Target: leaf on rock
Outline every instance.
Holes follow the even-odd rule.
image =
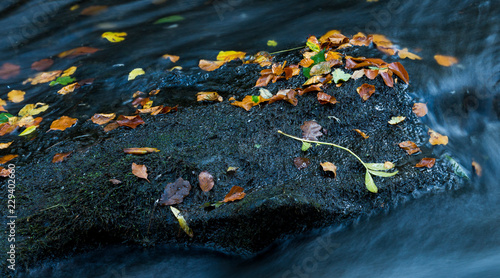
[[[349,80],[351,76],[350,74],[346,73],[342,70],[338,68],[332,72],[333,81],[337,84],[340,81],[344,81],[344,82]]]
[[[322,131],[321,133],[322,127],[315,121],[305,121],[303,125],[301,125],[301,130],[303,131],[302,138],[307,140],[318,141],[317,137],[319,137],[323,135]]]
[[[11,90],[8,94],[8,100],[12,102],[17,103],[22,102],[24,99],[25,92],[20,90]]]
[[[99,125],[103,125],[106,124],[112,120],[116,117],[116,113],[102,114],[95,113],[91,118],[92,122]]]
[[[259,105],[260,103],[268,101],[268,100],[261,97],[262,96],[258,96],[246,95],[242,101],[236,101],[231,103],[231,105],[237,106],[242,108],[248,111],[254,106]]]
[[[50,130],[59,130],[63,131],[68,128],[74,125],[77,121],[77,120],[78,119],[65,116],[63,116],[58,119],[53,121],[50,127]]]
[[[272,103],[279,100],[283,100],[288,102],[295,106],[298,104],[298,100],[296,97],[297,93],[298,92],[292,89],[281,89],[283,90],[279,90],[276,95],[270,98],[268,103]]]
[[[104,128],[103,128],[105,132],[108,132],[117,128],[120,126],[118,123],[114,122],[112,123],[107,124]]]
[[[105,11],[109,8],[108,7],[103,5],[98,5],[100,6],[91,6],[86,8],[82,10],[80,14],[83,15],[91,16],[96,15]]]
[[[296,157],[293,161],[296,168],[300,170],[306,168],[310,165],[310,160],[308,158],[300,157]]]
[[[337,170],[337,166],[330,162],[324,162],[319,164],[322,166],[323,171],[327,172],[328,171],[332,172],[334,176],[335,179],[337,174],[336,172]]]
[[[182,203],[184,197],[188,195],[191,189],[191,186],[189,182],[184,180],[180,177],[173,183],[167,184],[161,197],[159,203],[161,205],[172,205]]]
[[[5,80],[16,76],[20,73],[20,66],[18,65],[13,64],[9,63],[4,63],[0,69],[0,78]]]
[[[106,32],[102,34],[101,37],[106,39],[109,41],[114,43],[122,41],[126,39],[123,37],[127,36],[127,33],[125,32]]]
[[[309,74],[311,75],[309,76],[322,75],[329,73],[331,71],[331,67],[330,62],[324,61],[326,62],[321,62],[315,65],[311,68]]]
[[[115,185],[121,184],[123,182],[117,179],[111,179],[108,181]]]
[[[285,79],[287,80],[294,76],[296,76],[300,74],[300,70],[299,65],[291,65],[289,66],[284,68],[285,75]]]
[[[76,48],[66,51],[62,52],[57,55],[60,58],[72,58],[83,55],[92,54],[100,50],[96,48],[84,46],[85,47],[80,47]]]
[[[315,36],[310,36],[307,40],[306,44],[311,50],[315,52],[319,52],[321,50],[320,48],[320,44],[318,40]]]
[[[203,101],[217,101],[221,102],[223,101],[223,97],[221,96],[216,92],[199,92],[196,94],[197,100],[198,102]]]
[[[9,147],[13,142],[12,140],[11,142],[5,143],[0,143],[0,149],[5,149]]]
[[[326,104],[328,103],[333,104],[337,103],[337,101],[335,97],[331,96],[328,94],[321,92],[320,91],[317,95],[317,98],[321,105],[322,104]]]
[[[439,55],[434,55],[434,58],[439,65],[447,67],[451,66],[458,63],[458,59],[456,57],[450,56],[441,55],[437,54]]]
[[[0,167],[0,177],[8,177],[10,174],[11,173],[10,170],[7,169],[3,167]]]
[[[372,37],[371,36],[367,36],[363,33],[361,32],[356,33],[358,34],[353,35],[353,37],[349,40],[350,44],[358,46],[368,46],[370,45],[372,41]]]
[[[59,153],[55,154],[52,160],[52,163],[57,163],[61,162],[67,158],[72,152],[67,152],[65,153]]]
[[[316,85],[311,85],[304,89],[299,91],[299,95],[302,95],[309,92],[321,92],[323,84],[314,84]]]
[[[318,75],[317,76],[313,76],[306,81],[303,85],[304,86],[305,86],[313,84],[321,83],[323,78],[322,76]]]
[[[352,75],[351,76],[352,79],[356,80],[364,76],[365,75],[365,71],[364,69],[361,69],[354,71]]]
[[[391,120],[388,121],[389,124],[394,125],[398,124],[405,120],[407,118],[403,116],[397,116],[395,117],[391,117]]]
[[[145,73],[145,71],[141,68],[137,68],[133,69],[129,74],[128,77],[128,81],[133,80],[138,76],[140,75],[144,75]]]
[[[235,51],[220,51],[216,59],[218,60],[216,61],[222,61],[227,62],[238,59],[243,60],[246,54],[245,52]]]
[[[57,93],[63,95],[65,95],[74,91],[74,90],[79,88],[80,86],[78,82],[75,82],[60,89]]]
[[[49,68],[53,65],[54,61],[52,59],[48,58],[34,62],[31,66],[31,69],[38,71],[43,71]]]
[[[375,91],[375,86],[373,85],[367,84],[365,83],[356,89],[361,98],[365,101],[370,98],[370,97]]]
[[[207,192],[211,190],[214,186],[214,179],[212,175],[208,172],[206,171],[204,171],[199,174],[199,179],[200,189],[201,187],[202,191]]]
[[[13,132],[17,127],[16,125],[11,125],[8,123],[4,123],[0,124],[0,136],[2,136],[9,133]]]
[[[417,145],[414,142],[410,141],[406,141],[399,143],[399,147],[400,147],[403,149],[410,155],[421,151]]]
[[[35,125],[27,127],[24,131],[19,134],[19,136],[24,136],[28,135],[32,133],[36,130],[37,126],[38,125]]]
[[[314,64],[314,60],[313,60],[309,58],[306,58],[302,59],[299,63],[299,65],[305,68],[307,68]]]
[[[151,182],[146,178],[148,177],[147,170],[146,166],[144,165],[139,165],[135,163],[132,163],[132,173],[136,176],[143,179],[148,180],[146,181]]]
[[[161,18],[155,21],[153,24],[157,24],[168,23],[178,22],[184,20],[184,17],[180,15],[171,15],[173,16],[169,16]]]
[[[387,86],[392,88],[394,86],[394,82],[392,76],[392,71],[380,71],[379,73],[383,80],[386,85]]]
[[[440,134],[431,129],[428,130],[428,135],[430,136],[429,141],[432,145],[446,145],[448,142],[448,137]]]
[[[42,83],[46,83],[52,81],[58,77],[62,72],[61,70],[54,70],[56,71],[43,72],[37,73],[33,78],[29,78],[24,81],[23,80],[23,84],[30,83],[33,85],[41,84]]]
[[[397,55],[398,53],[399,58],[403,59],[408,58],[412,60],[419,60],[423,59],[419,56],[415,54],[408,51],[408,48],[403,48],[402,50],[398,50]]]
[[[386,161],[384,164],[384,168],[388,170],[394,168],[395,166],[395,164],[389,161]]]
[[[388,68],[395,74],[400,78],[407,84],[409,83],[409,76],[407,72],[403,66],[400,62],[394,62],[389,64],[388,63]]]
[[[71,76],[77,69],[77,67],[75,66],[73,66],[69,68],[64,71],[63,72],[60,77],[62,77]]]
[[[194,235],[193,236],[193,232],[191,229],[188,225],[185,219],[181,214],[179,210],[171,206],[170,207],[170,208],[172,212],[178,221],[180,226],[185,232],[188,236],[192,238]]]
[[[426,115],[428,111],[427,105],[424,103],[414,103],[413,107],[412,108],[413,113],[419,117],[422,117]]]
[[[175,63],[179,60],[180,57],[176,55],[166,54],[165,54],[161,56],[163,57],[161,58],[168,59],[172,62]]]
[[[365,185],[368,190],[373,193],[377,193],[378,192],[378,188],[377,188],[371,175],[370,176],[370,172],[367,170],[365,177]]]
[[[367,139],[370,137],[367,135],[362,131],[358,129],[354,129],[354,131],[355,131],[359,134],[365,139]]]
[[[14,154],[13,154],[10,154],[0,157],[0,165],[3,164],[5,164],[15,158],[19,156]]]
[[[416,165],[415,167],[421,168],[422,167],[432,168],[434,166],[436,159],[434,158],[422,158]]]
[[[145,123],[140,116],[141,115],[132,116],[128,116],[120,115],[117,120],[116,123],[121,126],[125,126],[135,129],[137,126]]]
[[[242,187],[238,186],[233,186],[230,191],[225,197],[223,201],[224,202],[230,202],[240,200],[244,198],[246,194],[243,192],[244,190]]]
[[[123,149],[124,153],[131,154],[139,155],[156,152],[159,152],[160,150],[156,148],[143,147],[141,148],[127,148]]]
[[[201,59],[199,62],[199,68],[205,71],[213,71],[221,67],[225,62],[223,61],[212,61]]]
[[[480,164],[473,160],[472,163],[473,168],[474,168],[477,175],[477,176],[481,177],[482,175],[482,168]]]

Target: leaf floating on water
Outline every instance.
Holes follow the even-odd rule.
[[[170,207],[170,208],[172,212],[178,221],[180,226],[185,232],[188,236],[192,238],[194,235],[193,236],[193,231],[191,230],[183,216],[181,214],[179,210],[171,206]]]
[[[419,60],[423,59],[419,56],[415,54],[408,51],[408,48],[403,48],[402,50],[398,50],[398,54],[399,58],[403,59],[408,58],[412,60]]]
[[[143,147],[141,148],[127,148],[123,149],[124,153],[130,154],[141,155],[149,153],[157,152],[161,151],[160,150],[156,148]]]
[[[438,55],[434,55],[434,58],[438,64],[442,66],[449,67],[453,65],[458,63],[458,59],[456,57],[450,56],[441,55],[437,54]]]
[[[10,63],[4,63],[0,69],[0,78],[5,80],[16,76],[20,73],[20,67],[21,66]]]
[[[100,49],[95,48],[91,47],[83,46],[59,53],[57,56],[60,58],[72,58],[83,55],[92,54],[100,50]]]
[[[106,32],[102,34],[101,37],[106,39],[109,41],[114,43],[122,41],[126,39],[123,37],[127,36],[127,33],[125,32]]]
[[[161,18],[157,20],[152,24],[155,24],[170,23],[177,22],[181,21],[185,19],[183,16],[179,15],[171,15],[173,16],[169,16]]]
[[[188,195],[191,189],[191,186],[189,182],[184,180],[180,177],[173,183],[166,184],[163,194],[161,196],[159,203],[161,205],[170,205],[182,203],[184,197]]]
[[[246,194],[243,192],[244,190],[242,187],[238,186],[233,186],[230,191],[225,197],[223,201],[224,202],[230,202],[240,200],[244,198]]]
[[[49,107],[50,106],[44,103],[37,103],[35,104],[28,104],[23,107],[18,113],[19,116],[23,117],[29,115],[33,116],[43,112],[47,110]]]
[[[74,90],[79,88],[80,86],[78,82],[75,82],[60,89],[57,93],[63,95],[65,95],[74,91]]]
[[[403,149],[410,155],[421,151],[417,145],[414,142],[410,141],[406,141],[399,143],[399,147],[400,147]]]
[[[145,123],[139,115],[133,116],[128,116],[120,115],[117,120],[116,123],[121,126],[125,126],[135,129],[137,126]]]
[[[267,45],[271,47],[274,47],[278,45],[278,43],[274,40],[268,40]]]
[[[59,153],[55,154],[52,160],[52,163],[57,163],[61,162],[67,158],[72,152],[67,152],[65,153]]]
[[[430,136],[429,141],[432,145],[446,145],[448,142],[448,137],[440,134],[431,129],[428,130],[428,135]]]
[[[398,124],[405,120],[407,118],[403,116],[397,116],[395,117],[391,117],[391,120],[388,121],[389,124],[394,125]]]
[[[211,190],[214,186],[214,179],[212,175],[208,172],[206,171],[204,171],[199,174],[199,179],[200,189],[201,187],[202,191],[207,192]]]
[[[472,163],[473,168],[474,168],[477,175],[477,176],[481,177],[482,175],[482,168],[480,164],[473,160]]]
[[[307,158],[300,157],[296,157],[293,162],[294,162],[295,167],[299,170],[307,168],[310,164],[310,160]]]
[[[235,51],[220,51],[216,59],[218,60],[216,61],[222,61],[227,62],[238,59],[243,60],[246,54],[245,52]]]
[[[63,131],[68,128],[74,125],[77,121],[77,119],[66,116],[63,116],[58,119],[53,121],[50,127],[50,130],[59,130]]]
[[[412,108],[413,113],[419,117],[422,117],[426,115],[428,111],[427,105],[424,103],[414,103],[413,107]]]
[[[367,139],[370,137],[367,135],[362,131],[358,129],[354,129],[354,131],[355,131],[359,134],[365,139]]]
[[[198,102],[203,101],[217,101],[221,102],[223,101],[223,97],[221,96],[216,92],[199,92],[196,94],[197,100]]]
[[[116,117],[116,115],[115,113],[105,114],[99,114],[95,113],[91,118],[92,122],[99,125],[103,125],[106,124],[112,120]]]
[[[91,16],[99,14],[107,10],[108,8],[107,6],[101,5],[99,6],[91,6],[86,8],[82,10],[80,14],[83,15]]]
[[[24,99],[25,92],[20,90],[11,90],[8,94],[8,100],[12,102],[17,103],[22,102]]]
[[[330,162],[322,162],[324,163],[320,163],[320,164],[325,172],[329,171],[333,173],[335,179],[337,174],[336,172],[337,170],[337,166]]]
[[[319,137],[323,135],[322,131],[321,133],[322,127],[315,121],[307,121],[300,127],[303,132],[302,137],[304,139],[316,141],[319,139],[316,137]]]
[[[57,79],[49,83],[49,86],[62,85],[64,86],[70,83],[75,81],[75,78],[68,76],[60,76],[62,77],[57,77]]]
[[[133,70],[129,73],[128,77],[128,81],[133,80],[138,76],[140,75],[144,75],[145,73],[145,71],[141,68],[137,68]]]
[[[49,68],[53,65],[54,61],[52,59],[48,58],[34,62],[31,66],[31,69],[38,71],[43,71]]]
[[[363,84],[359,87],[356,89],[361,98],[365,101],[370,98],[370,97],[375,91],[375,87],[374,85],[366,84],[367,83]]]
[[[180,57],[176,55],[165,54],[161,56],[163,57],[161,58],[168,59],[172,62],[175,63],[179,60]]]
[[[416,165],[415,167],[421,168],[422,167],[432,168],[434,166],[436,159],[434,158],[422,158]]]
[[[136,176],[143,179],[148,180],[146,181],[151,182],[146,178],[148,177],[147,170],[146,166],[144,165],[140,165],[133,163],[132,164],[132,173]]]
[[[11,154],[7,154],[9,155],[6,155],[2,157],[0,157],[0,165],[3,164],[5,164],[15,158],[19,156],[17,155]]]
[[[210,61],[202,59],[199,62],[199,68],[205,71],[213,71],[221,67],[225,62],[223,61]]]

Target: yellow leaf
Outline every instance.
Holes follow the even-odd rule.
[[[43,72],[37,73],[33,78],[29,78],[22,82],[23,85],[30,82],[32,85],[36,85],[42,83],[46,83],[54,80],[63,72],[60,70],[54,70],[56,71]]]
[[[69,68],[62,73],[61,77],[69,76],[73,74],[76,71],[77,67],[73,66]]]
[[[277,46],[279,44],[274,40],[268,40],[267,45],[273,47]]]
[[[32,133],[36,130],[37,126],[31,126],[27,128],[23,131],[23,132],[18,135],[20,136],[24,136],[28,135]]]
[[[106,32],[102,34],[102,38],[106,38],[108,41],[113,42],[113,43],[122,41],[126,38],[123,37],[127,36],[127,33],[125,32]]]
[[[402,116],[395,116],[397,117],[392,117],[390,121],[387,122],[392,125],[396,125],[396,124],[400,123],[406,119],[406,117]]]
[[[12,140],[11,142],[5,143],[0,143],[0,149],[5,149],[9,147],[13,142]]]
[[[429,137],[430,135],[429,142],[433,145],[446,145],[448,142],[448,137],[440,134],[431,129],[428,130]]]
[[[44,103],[37,103],[35,104],[28,104],[23,107],[19,112],[18,115],[22,117],[26,116],[27,115],[31,115],[33,116],[46,111],[49,107],[50,106]]]
[[[434,58],[439,65],[447,67],[451,66],[457,63],[458,63],[458,59],[452,56],[439,55],[435,55]]]
[[[404,48],[404,49],[398,51],[398,56],[402,59],[408,58],[412,60],[416,60],[415,59],[419,60],[423,59],[421,57],[415,54],[408,51],[408,48]]]
[[[193,237],[193,231],[191,230],[183,216],[181,214],[179,210],[171,206],[170,207],[170,208],[172,212],[178,221],[180,226],[186,233],[188,235],[191,237]]]
[[[322,162],[324,163],[320,163],[320,164],[325,172],[329,171],[333,173],[334,177],[335,178],[336,178],[336,174],[337,168],[333,163],[329,162]]]
[[[77,5],[74,5],[70,7],[70,11],[72,11],[76,10],[80,7],[77,3]]]
[[[141,68],[137,68],[133,70],[129,73],[128,77],[128,81],[133,80],[139,75],[144,75],[145,73],[145,71]]]
[[[240,59],[241,60],[245,57],[246,53],[245,52],[235,51],[220,51],[217,57],[217,61],[221,61],[228,62],[232,60]]]
[[[8,93],[8,100],[15,103],[18,103],[24,100],[24,98],[25,92],[23,91],[17,90],[13,90]]]

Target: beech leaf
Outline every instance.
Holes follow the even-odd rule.
[[[145,179],[149,182],[151,182],[146,178],[148,177],[147,170],[146,166],[144,165],[139,165],[135,163],[132,163],[132,173],[136,176],[140,178]]]
[[[99,125],[103,125],[106,124],[112,120],[116,117],[116,113],[102,114],[95,113],[91,118],[92,122]]]
[[[80,47],[76,48],[66,51],[62,52],[57,55],[60,58],[72,58],[83,55],[92,54],[100,50],[100,49],[89,47],[83,46],[85,47]]]
[[[415,167],[421,168],[422,167],[432,168],[435,164],[436,159],[434,158],[422,158],[416,165]]]
[[[125,41],[125,36],[127,36],[127,33],[125,32],[106,32],[102,34],[101,37],[106,39],[109,41],[114,43],[123,41],[124,39]]]
[[[0,165],[3,164],[5,164],[15,158],[19,156],[14,154],[13,154],[10,154],[0,157]]]
[[[145,123],[140,116],[141,115],[132,116],[128,116],[120,115],[117,120],[116,123],[121,126],[125,126],[135,129],[137,126]]]
[[[410,141],[406,141],[399,143],[399,147],[400,147],[403,149],[410,155],[421,151],[417,145],[414,142]]]
[[[199,92],[197,94],[196,93],[197,101],[217,101],[221,102],[223,101],[223,97],[221,96],[216,92]]]
[[[191,189],[191,186],[189,182],[184,180],[180,177],[173,183],[168,183],[165,187],[164,191],[160,199],[160,205],[169,205],[178,204],[182,202],[184,197],[188,195]]]
[[[57,163],[61,162],[67,158],[72,152],[67,152],[65,153],[59,153],[55,154],[52,160],[52,163]]]
[[[50,127],[50,130],[59,130],[63,131],[68,128],[74,125],[77,121],[77,120],[78,119],[65,116],[63,116],[58,119],[53,121]]]
[[[329,162],[322,162],[324,163],[320,163],[320,164],[325,172],[329,171],[333,173],[334,177],[335,179],[337,174],[337,172],[336,174],[337,168],[333,163]]]
[[[225,197],[223,201],[224,202],[230,202],[243,199],[244,198],[246,194],[243,192],[244,190],[242,187],[238,186],[233,186],[230,191]]]
[[[140,75],[144,75],[145,73],[145,71],[141,68],[137,68],[133,69],[129,74],[128,77],[128,81],[133,80],[138,76]]]
[[[451,66],[457,63],[458,63],[458,59],[455,57],[451,56],[441,55],[438,54],[434,56],[434,58],[439,65],[447,67]]]
[[[430,135],[429,142],[433,145],[446,145],[448,142],[448,137],[440,134],[431,129],[428,130],[429,137]]]
[[[375,92],[375,87],[374,85],[366,84],[367,83],[363,84],[359,87],[356,89],[361,98],[365,101]]]
[[[349,80],[351,76],[351,75],[346,73],[342,70],[338,68],[332,72],[333,81],[337,84],[340,81],[344,81],[344,82]]]
[[[405,120],[407,118],[403,116],[397,116],[395,117],[391,117],[391,120],[388,121],[389,124],[394,125],[398,124]]]
[[[412,108],[413,113],[419,117],[423,117],[424,116],[428,113],[428,109],[426,104],[424,103],[414,103],[413,107]]]
[[[211,190],[214,186],[214,179],[212,175],[208,172],[206,171],[204,171],[200,173],[198,178],[199,180],[200,188],[203,190],[201,191],[207,192]]]
[[[53,65],[54,61],[52,59],[48,58],[34,62],[31,66],[31,69],[38,71],[43,71],[49,68]]]
[[[12,102],[17,103],[22,102],[24,99],[25,92],[20,90],[11,90],[8,94],[8,100]]]

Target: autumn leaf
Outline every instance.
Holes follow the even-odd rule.
[[[403,149],[410,155],[421,151],[417,145],[414,142],[410,141],[406,141],[399,143],[399,147],[400,147]]]
[[[136,176],[140,178],[145,179],[149,182],[150,182],[147,178],[147,176],[148,178],[147,169],[145,165],[140,165],[133,163],[132,164],[132,173]]]
[[[10,125],[9,123],[3,123],[1,124],[0,125],[0,136],[2,136],[6,134],[10,133],[16,129],[18,127],[14,125]]]
[[[57,93],[63,95],[65,95],[74,91],[74,90],[79,88],[80,86],[78,82],[75,82],[60,89]]]
[[[367,135],[362,131],[358,129],[354,129],[354,131],[355,131],[359,134],[365,139],[367,139],[370,137]]]
[[[180,226],[185,232],[188,236],[192,238],[194,236],[193,233],[193,232],[188,225],[185,219],[181,214],[179,210],[171,206],[170,207],[170,208],[172,212],[178,221]]]
[[[302,95],[309,92],[322,92],[322,88],[323,84],[314,84],[316,85],[311,85],[304,89],[299,91],[299,95]]]
[[[19,134],[19,136],[24,136],[28,135],[32,133],[36,130],[37,126],[35,125],[27,127],[24,131]]]
[[[82,10],[80,14],[82,15],[91,16],[96,15],[105,11],[109,8],[108,7],[103,5],[99,5],[101,6],[91,6],[86,8]]]
[[[178,204],[182,202],[184,197],[188,195],[191,189],[191,186],[189,182],[184,180],[180,177],[173,183],[168,183],[165,187],[164,191],[159,201],[159,205],[171,205]]]
[[[446,145],[448,142],[448,137],[440,134],[436,132],[431,129],[428,130],[428,135],[430,136],[429,141],[432,145]]]
[[[439,65],[447,67],[451,66],[458,63],[458,59],[456,57],[450,56],[441,55],[437,54],[438,55],[434,55],[434,58]]]
[[[372,37],[371,36],[367,36],[363,33],[361,32],[356,33],[358,34],[353,35],[349,42],[350,42],[350,44],[358,46],[368,46],[370,45],[372,41]]]
[[[319,52],[321,50],[320,48],[320,44],[318,40],[315,36],[310,36],[307,40],[306,44],[311,50],[315,52]]]
[[[335,179],[337,174],[337,172],[336,174],[337,168],[333,163],[329,162],[324,162],[319,164],[322,166],[323,171],[327,172],[328,171],[332,172],[334,176]]]
[[[121,184],[123,182],[117,179],[111,179],[108,181],[115,185]]]
[[[216,69],[220,68],[225,62],[223,61],[210,61],[201,59],[199,62],[199,68],[205,71],[213,71]]]
[[[340,34],[340,31],[338,30],[330,30],[322,36],[320,37],[319,42],[323,43],[327,42],[329,37],[336,34]]]
[[[8,100],[12,102],[17,103],[22,102],[24,99],[25,92],[20,90],[11,90],[8,94]]]
[[[114,122],[112,123],[107,124],[104,128],[103,128],[105,132],[108,132],[117,128],[120,126],[118,123]]]
[[[408,58],[412,60],[419,60],[423,59],[419,56],[415,54],[408,51],[408,48],[403,48],[402,50],[398,50],[397,55],[402,59]]]
[[[397,116],[395,117],[391,117],[391,120],[388,121],[389,124],[394,125],[398,124],[405,120],[407,118],[403,116]]]
[[[270,98],[268,103],[272,103],[279,100],[283,100],[288,102],[295,106],[298,104],[298,100],[296,97],[297,93],[298,92],[292,89],[282,89],[277,92],[276,95],[275,95]]]
[[[238,186],[233,186],[230,191],[225,197],[223,201],[224,202],[230,202],[243,199],[244,198],[246,194],[243,192],[244,190],[242,187]]]
[[[37,73],[33,78],[29,78],[24,81],[23,80],[23,84],[30,83],[33,85],[41,84],[42,83],[46,83],[52,81],[58,77],[62,72],[61,70],[54,70],[56,71],[43,72]]]
[[[367,84],[365,83],[356,89],[361,98],[365,101],[370,98],[370,97],[375,91],[375,86],[373,85]]]
[[[208,172],[206,171],[204,171],[199,174],[199,179],[200,189],[201,187],[202,191],[207,192],[211,190],[214,186],[214,179],[212,175]]]
[[[321,105],[322,104],[326,104],[328,103],[333,104],[337,103],[337,101],[335,97],[331,96],[328,94],[321,92],[320,91],[317,95],[317,98]]]
[[[127,148],[123,149],[124,153],[131,154],[139,155],[156,152],[159,152],[160,150],[156,148],[144,147],[140,148]]]
[[[314,64],[314,60],[313,60],[309,58],[306,58],[302,59],[299,63],[299,65],[305,68],[307,68]]]
[[[287,80],[294,76],[296,76],[300,74],[300,70],[299,65],[291,65],[289,66],[284,68],[285,75],[285,79]]]
[[[258,96],[246,95],[242,101],[236,101],[231,103],[231,105],[237,106],[242,108],[248,111],[254,106],[259,105],[260,103],[268,101],[268,100],[261,97],[262,96]]]
[[[337,84],[340,81],[348,81],[351,76],[351,75],[346,73],[340,69],[338,68],[332,72],[333,81]]]
[[[122,41],[126,39],[123,37],[127,36],[127,33],[125,32],[106,32],[102,34],[101,37],[106,39],[109,41],[114,43]]]
[[[84,46],[83,47],[79,47],[69,50],[62,52],[57,55],[60,58],[72,58],[83,55],[92,54],[100,50],[96,48]]]
[[[34,62],[31,66],[31,69],[38,71],[43,71],[49,68],[53,65],[54,61],[52,59],[48,58]]]
[[[91,118],[92,122],[99,125],[102,125],[107,123],[114,119],[116,116],[116,114],[115,113],[105,114],[101,114],[95,113]]]
[[[300,170],[306,168],[310,165],[310,160],[308,158],[300,157],[296,157],[293,161],[294,164],[297,169]]]
[[[11,173],[10,170],[7,169],[3,167],[0,167],[0,177],[8,177],[10,174]]]
[[[0,78],[5,80],[16,76],[20,73],[20,66],[18,65],[13,64],[9,63],[4,63],[0,69]]]
[[[395,166],[395,164],[389,161],[386,161],[384,164],[384,168],[388,170],[394,168]]]
[[[198,92],[196,95],[198,103],[200,101],[217,101],[221,102],[223,101],[223,97],[221,96],[216,92]]]
[[[320,83],[322,82],[323,77],[319,75],[317,76],[313,76],[306,81],[303,85],[304,86]]]
[[[474,168],[477,175],[477,176],[481,177],[482,175],[482,168],[480,164],[473,160],[472,163],[473,168]]]
[[[141,115],[132,116],[128,116],[120,115],[117,120],[116,123],[121,126],[125,126],[135,129],[137,126],[145,123],[140,116]]]
[[[52,163],[57,163],[61,162],[67,158],[72,152],[67,152],[65,153],[59,153],[55,154],[52,160]]]
[[[393,63],[388,64],[388,68],[395,74],[400,78],[407,84],[409,83],[409,76],[407,72],[401,63],[397,62],[393,62]]]
[[[218,60],[216,61],[222,61],[227,62],[238,59],[243,60],[246,54],[245,52],[235,51],[220,51],[216,59]]]
[[[14,154],[13,154],[10,154],[0,157],[0,165],[3,164],[5,164],[15,158],[19,156]]]
[[[61,77],[57,77],[57,79],[49,83],[49,86],[62,85],[64,86],[70,83],[75,81],[75,78],[68,76],[59,76]]]
[[[318,140],[317,137],[319,137],[323,135],[322,131],[321,133],[322,126],[321,126],[315,121],[305,121],[303,125],[300,127],[303,132],[302,137],[304,139],[316,141]]]
[[[313,66],[310,70],[309,74],[310,76],[321,75],[329,73],[331,70],[331,66],[329,62],[325,61],[326,62],[321,62]]]
[[[167,59],[168,59],[172,62],[174,63],[178,61],[180,57],[176,55],[166,54],[162,55],[162,58]]]
[[[0,143],[0,149],[5,149],[9,147],[13,142],[12,140],[11,142],[5,143]]]
[[[436,159],[434,158],[422,158],[416,165],[415,167],[421,168],[422,167],[432,168],[434,166]]]
[[[141,68],[137,68],[133,69],[129,74],[128,77],[128,81],[133,80],[138,76],[140,75],[144,75],[145,73],[145,71]]]
[[[424,103],[414,103],[413,107],[412,108],[413,113],[419,117],[422,117],[426,115],[428,111],[427,105]]]
[[[63,131],[68,128],[74,125],[77,121],[77,120],[78,119],[65,116],[63,116],[58,119],[53,121],[51,125],[49,130],[59,130]]]

